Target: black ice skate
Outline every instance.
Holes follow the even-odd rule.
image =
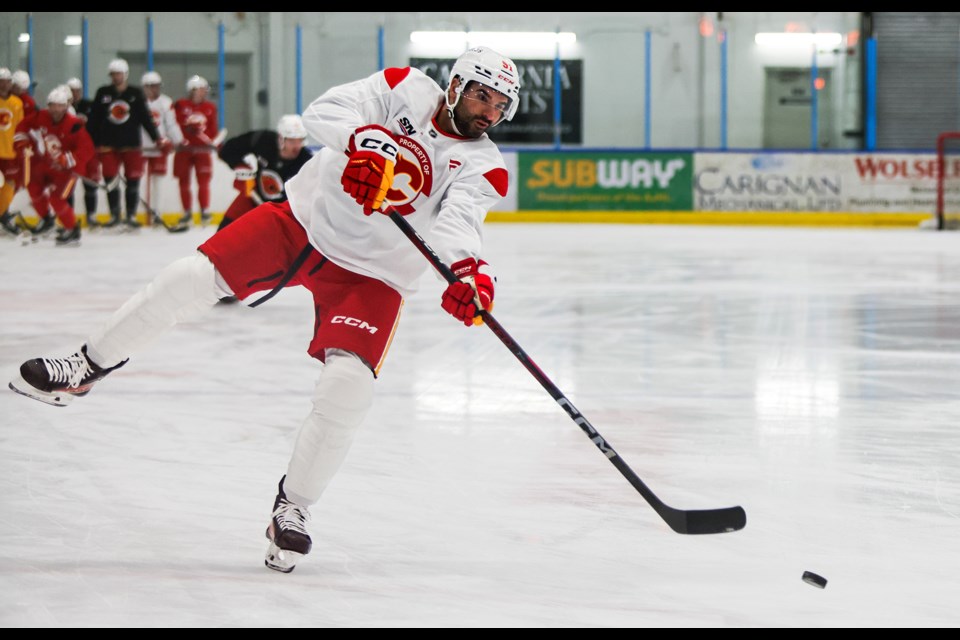
[[[265,557],[265,565],[270,568],[285,573],[291,572],[301,557],[309,553],[312,547],[312,541],[306,530],[306,524],[310,517],[307,508],[288,501],[283,490],[284,476],[280,481],[270,524],[266,531],[266,536],[271,542]]]
[[[39,358],[26,361],[20,366],[20,377],[9,383],[9,388],[18,393],[55,406],[66,406],[74,397],[86,395],[97,381],[126,364],[127,360],[108,368],[102,368],[91,361],[86,355],[86,345],[83,345],[80,351],[66,358]]]
[[[59,228],[55,240],[56,246],[79,246],[80,242],[80,228],[78,223],[73,229]]]
[[[4,231],[13,236],[19,236],[21,230],[16,221],[16,214],[7,211],[0,215],[0,226]]]
[[[139,230],[142,226],[140,222],[132,215],[128,215],[123,221],[124,226],[123,229],[127,231],[135,231]]]

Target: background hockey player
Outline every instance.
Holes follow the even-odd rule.
[[[210,186],[213,169],[213,159],[217,149],[216,141],[218,134],[218,110],[216,104],[208,100],[209,85],[206,79],[198,75],[193,75],[186,83],[187,97],[177,100],[174,104],[177,122],[184,137],[184,142],[176,151],[174,157],[173,174],[178,180],[184,221],[189,222],[192,218],[193,197],[191,185],[194,175],[197,183],[197,199],[200,210],[201,223],[205,223],[209,217],[210,196]]]
[[[86,220],[88,225],[93,224],[93,220],[97,213],[99,188],[95,183],[102,181],[102,174],[98,154],[95,152],[81,173],[89,179],[82,181]],[[86,125],[93,107],[93,99],[83,97],[83,84],[79,78],[72,77],[66,83],[71,91],[73,98],[72,106],[78,118]],[[71,206],[74,206],[74,199],[72,194],[71,199]],[[74,189],[75,195],[79,189]]]
[[[15,137],[15,146],[20,156],[27,159],[29,170],[25,172],[24,182],[34,208],[40,218],[36,232],[42,233],[52,228],[56,218],[61,226],[57,233],[56,241],[58,245],[79,244],[80,230],[74,211],[68,201],[79,177],[77,167],[84,167],[94,152],[93,143],[82,121],[68,112],[70,97],[69,91],[64,85],[51,91],[47,98],[47,107],[26,118],[18,125]]]
[[[276,130],[265,129],[252,131],[226,140],[219,152],[219,157],[235,171],[234,187],[238,190],[238,194],[229,207],[218,227],[220,231],[248,211],[265,202],[280,202],[287,199],[283,184],[294,176],[314,154],[305,146],[307,132],[299,115],[289,114],[279,118]]]
[[[16,127],[24,119],[22,100],[12,92],[12,73],[8,68],[0,67],[0,224],[5,231],[14,235],[19,235],[20,231],[9,208],[20,183],[22,167],[14,148],[14,138]]]
[[[142,140],[146,174],[147,174],[147,192],[145,200],[152,208],[157,209],[154,203],[158,198],[159,178],[167,175],[170,154],[175,145],[180,145],[184,140],[176,119],[172,98],[162,92],[162,78],[157,71],[148,71],[141,77],[141,84],[148,101],[148,107],[154,122],[161,136],[162,145],[155,144],[144,129]]]
[[[24,117],[27,117],[35,113],[38,109],[36,102],[30,91],[31,85],[31,79],[28,73],[23,70],[17,70],[12,73],[12,92],[19,97],[23,104]]]
[[[447,286],[440,300],[442,308],[466,326],[474,326],[480,308],[492,308],[495,282],[482,258],[482,225],[488,211],[507,194],[508,176],[503,157],[485,132],[516,113],[520,87],[514,62],[486,48],[473,48],[455,60],[446,90],[416,68],[389,68],[360,80],[331,88],[308,106],[302,120],[310,136],[324,146],[286,185],[287,202],[262,204],[203,242],[196,253],[171,263],[129,300],[70,357],[32,359],[20,365],[20,377],[9,384],[17,392],[59,406],[89,392],[91,386],[178,322],[195,319],[231,294],[254,307],[288,286],[300,285],[312,291],[315,317],[308,353],[324,364],[313,395],[313,409],[301,425],[285,475],[281,478],[266,534],[270,541],[264,563],[272,569],[288,573],[313,546],[307,527],[310,506],[318,501],[341,464],[374,399],[374,382],[383,367],[405,297],[414,294],[429,263],[385,214],[394,209],[422,234],[461,280]]]
[[[121,220],[120,183],[113,180],[122,172],[124,186],[125,224],[129,227],[139,227],[135,217],[140,203],[139,188],[144,169],[142,150],[141,128],[145,129],[150,139],[159,144],[163,142],[147,107],[145,95],[141,88],[129,84],[129,66],[125,60],[119,58],[109,62],[108,69],[111,83],[98,88],[87,125],[97,149],[105,184],[116,185],[106,194],[112,220],[106,226],[114,226]]]

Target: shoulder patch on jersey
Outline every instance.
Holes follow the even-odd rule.
[[[384,76],[390,88],[393,89],[402,81],[406,78],[410,71],[410,67],[398,68],[394,67],[392,68],[388,68],[384,70]]]
[[[83,123],[78,121],[71,127],[70,131],[71,133],[75,133],[81,129],[82,127],[83,129]]]
[[[508,174],[506,170],[502,168],[497,168],[489,171],[484,174],[483,175],[501,197],[506,197],[508,190]]]

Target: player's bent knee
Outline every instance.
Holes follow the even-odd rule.
[[[374,380],[373,373],[363,360],[351,353],[338,350],[328,350],[325,359],[324,369],[315,389],[313,401],[313,412],[324,416],[329,423],[350,429],[356,428],[363,420],[372,405]]]
[[[172,311],[180,315],[191,315],[195,307],[214,306],[223,296],[232,294],[223,292],[225,287],[214,266],[207,257],[199,253],[176,260],[161,271],[151,284],[152,292],[159,299],[168,301]]]

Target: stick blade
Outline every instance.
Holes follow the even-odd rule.
[[[675,510],[664,518],[668,525],[677,533],[694,535],[725,533],[741,530],[746,526],[746,513],[742,507],[737,506],[722,509],[679,511]]]

